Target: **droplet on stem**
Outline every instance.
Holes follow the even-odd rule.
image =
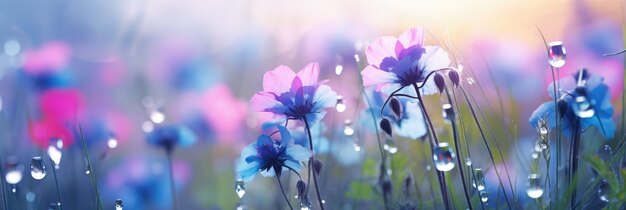
[[[609,194],[610,192],[610,185],[609,185],[607,180],[602,180],[598,189],[597,192],[599,199],[603,201],[604,202],[610,202]]]
[[[31,175],[34,179],[39,180],[43,179],[46,175],[46,169],[45,164],[41,157],[33,157],[31,161]]]
[[[528,186],[527,191],[526,191],[528,196],[535,199],[540,197],[543,195],[544,191],[541,185],[541,181],[539,175],[534,173],[531,173],[528,177]]]
[[[342,96],[337,96],[336,108],[337,112],[341,112],[340,113],[345,111],[346,109],[347,108],[345,104]]]
[[[485,189],[485,179],[483,170],[480,168],[475,168],[474,171],[474,175],[475,177],[473,185],[478,191],[484,191]]]
[[[115,149],[118,145],[118,141],[115,137],[114,135],[111,135],[107,141],[107,145],[109,149]]]
[[[62,157],[62,153],[61,150],[63,146],[63,142],[62,140],[58,138],[53,138],[55,139],[52,139],[50,144],[47,150],[47,153],[50,158],[54,164],[54,168],[57,169],[59,168],[60,162]]]
[[[15,192],[15,185],[19,183],[22,179],[23,177],[22,173],[23,173],[24,168],[19,162],[17,158],[13,156],[9,158],[5,167],[6,174],[5,175],[5,181],[9,184],[13,186],[12,191]]]
[[[123,210],[123,203],[122,199],[116,199],[115,204],[115,206],[116,210]]]
[[[385,150],[391,154],[395,154],[398,150],[397,146],[395,145],[395,141],[393,139],[389,138],[387,138],[383,147],[384,149]]]
[[[344,134],[347,136],[352,136],[354,133],[355,132],[353,128],[352,127],[352,122],[349,120],[345,120]]]
[[[454,119],[455,115],[452,105],[448,103],[442,105],[442,112],[443,120],[444,118],[447,122],[451,122]]]
[[[235,191],[238,196],[240,199],[245,195],[246,191],[246,189],[245,184],[243,180],[237,180],[235,183]]]
[[[447,142],[441,142],[434,148],[433,155],[433,159],[436,169],[444,172],[452,170],[454,168],[455,164],[454,162],[456,157],[454,152],[450,146]]]

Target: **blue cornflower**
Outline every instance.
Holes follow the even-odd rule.
[[[558,105],[561,118],[559,121],[562,133],[567,136],[571,136],[574,124],[578,120],[580,124],[578,132],[582,132],[591,127],[596,127],[606,139],[610,139],[614,137],[615,133],[615,125],[612,118],[613,112],[613,107],[610,101],[610,96],[609,87],[603,83],[603,78],[599,76],[588,73],[586,69],[581,69],[579,72],[571,77],[562,78],[559,82],[560,88],[562,92],[561,96],[558,100]],[[529,120],[531,126],[538,126],[539,119],[547,119],[549,128],[553,128],[556,126],[555,111],[555,105],[553,100],[542,104],[534,111]],[[549,95],[554,98],[553,83],[548,88]]]
[[[185,147],[193,145],[196,142],[197,138],[193,131],[185,126],[181,125],[165,125],[157,127],[152,131],[147,134],[147,139],[149,143],[158,146],[163,147],[169,151],[178,146]]]
[[[245,182],[252,180],[259,171],[264,176],[272,176],[276,175],[280,176],[282,170],[288,168],[297,172],[300,170],[302,161],[307,161],[312,155],[311,151],[299,145],[294,144],[290,133],[284,126],[277,126],[279,132],[272,135],[280,134],[280,140],[275,140],[269,135],[263,134],[258,137],[257,141],[245,147],[242,151],[240,160],[237,167],[237,172],[242,180],[247,181]]]
[[[381,117],[381,108],[385,102],[385,98],[381,92],[377,91],[368,91],[367,95],[370,99],[371,106],[360,115],[364,119],[371,119],[371,115],[370,111],[373,111],[377,120],[381,120],[384,117],[390,120],[392,127],[394,130],[394,135],[405,137],[412,139],[417,139],[423,136],[427,133],[427,128],[420,108],[417,100],[404,97],[397,97],[403,107],[402,114],[399,118],[394,115],[389,106],[384,109]],[[367,127],[377,126],[377,123]],[[371,122],[371,120],[366,120],[367,122]]]

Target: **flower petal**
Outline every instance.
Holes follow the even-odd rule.
[[[368,65],[362,72],[361,70],[361,75],[363,79],[363,84],[365,87],[374,86],[380,86],[392,83],[397,80],[397,78],[396,74],[378,69],[371,65]]]
[[[264,91],[277,93],[279,94],[288,91],[290,88],[293,80],[296,75],[288,66],[280,65],[274,69],[265,73],[263,77],[263,87]]]
[[[297,73],[297,77],[299,77],[302,82],[302,86],[313,86],[317,85],[319,74],[320,69],[319,68],[319,64],[317,63],[310,63]]]
[[[418,66],[424,71],[422,75],[426,75],[432,71],[449,67],[451,61],[447,53],[439,47],[435,46],[424,46],[425,54],[420,58],[418,62]]]
[[[286,150],[286,154],[292,158],[293,160],[302,161],[307,161],[312,155],[312,151],[299,145],[293,145]]]
[[[314,106],[313,111],[318,111],[324,108],[332,107],[336,105],[337,99],[337,95],[329,86],[325,85],[320,85],[315,92],[313,99]]]
[[[422,46],[424,41],[424,32],[422,28],[412,28],[402,34],[398,37],[398,42],[400,42],[404,48],[405,49],[406,49],[412,46]],[[397,55],[400,52],[396,51]]]
[[[384,59],[388,57],[397,58],[396,53],[396,46],[398,42],[396,38],[388,36],[379,38],[369,45],[365,51],[366,57],[369,64],[377,67],[381,64]]]
[[[402,119],[402,121],[396,132],[397,135],[410,138],[415,140],[427,134],[427,130],[426,123],[425,123],[423,115],[417,101],[408,101],[406,104],[405,114],[409,118]]]
[[[272,112],[276,114],[282,114],[287,109],[283,104],[276,100],[274,95],[268,92],[258,92],[251,98],[250,103],[250,105],[253,110],[261,112]]]

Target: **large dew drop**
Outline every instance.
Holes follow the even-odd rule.
[[[346,109],[347,108],[345,104],[342,96],[337,96],[336,108],[337,112],[341,112],[340,113],[345,111]]]
[[[526,191],[528,196],[535,199],[540,197],[543,195],[544,191],[541,185],[541,181],[539,176],[540,175],[532,173],[534,174],[530,174],[528,178],[528,186],[527,191]]]
[[[47,150],[48,155],[54,164],[54,168],[58,170],[59,166],[62,156],[62,154],[61,150],[63,146],[63,141],[60,139],[53,139],[50,143],[50,144]]]
[[[563,46],[563,42],[559,41],[554,41],[556,42],[550,42],[549,45],[549,63],[552,67],[556,68],[560,68],[564,66],[565,62],[566,55],[566,51],[564,47]]]
[[[433,159],[436,169],[444,172],[449,171],[453,169],[455,165],[454,160],[455,162],[455,153],[447,142],[440,142],[435,148],[433,152]]]
[[[610,192],[610,186],[606,180],[602,180],[598,189],[597,192],[599,199],[604,202],[610,202],[609,194]]]
[[[46,168],[44,162],[41,157],[33,157],[31,163],[31,175],[34,179],[39,180],[43,179],[46,175]]]

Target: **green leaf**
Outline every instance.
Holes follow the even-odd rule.
[[[377,166],[377,164],[373,159],[369,158],[365,160],[362,167],[362,172],[364,177],[377,177],[379,166]]]
[[[345,193],[345,197],[351,198],[355,200],[366,201],[373,199],[373,193],[374,195],[373,186],[371,186],[371,185],[359,182],[352,182],[349,191]]]

